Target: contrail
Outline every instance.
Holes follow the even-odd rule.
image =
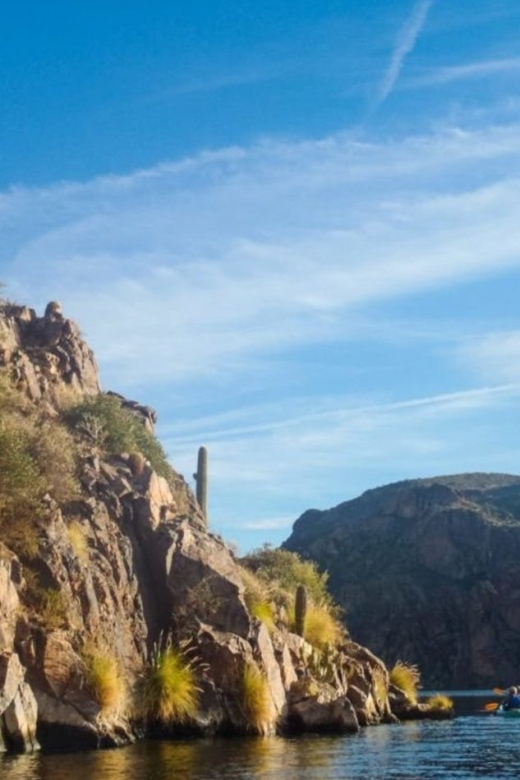
[[[377,101],[377,105],[383,103],[392,92],[400,74],[405,58],[413,49],[426,21],[428,13],[435,0],[419,0],[416,3],[408,20],[400,32],[395,48],[392,54],[391,61],[387,71],[384,76],[380,89]]]

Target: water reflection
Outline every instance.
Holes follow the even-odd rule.
[[[476,780],[501,777],[516,778],[520,775],[520,722],[511,723],[504,719],[488,717],[472,718],[468,717],[446,722],[420,722],[366,729],[356,736],[338,737],[311,737],[295,739],[223,739],[176,742],[143,742],[125,749],[69,755],[0,757],[0,780],[173,780],[295,780],[442,780]]]

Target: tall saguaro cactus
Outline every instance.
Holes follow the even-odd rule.
[[[305,629],[305,622],[307,610],[307,591],[306,587],[300,584],[297,588],[296,592],[295,609],[295,633],[303,638]]]
[[[208,463],[208,456],[207,447],[201,446],[198,452],[198,456],[197,471],[194,475],[196,483],[196,497],[207,524],[208,523],[207,504],[207,485]]]

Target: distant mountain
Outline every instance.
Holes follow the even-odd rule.
[[[485,687],[520,682],[520,476],[476,473],[400,482],[372,490],[326,511],[307,510],[297,521],[284,547],[315,561],[330,574],[330,590],[345,612],[348,626],[354,639],[368,646],[389,664],[399,659],[419,664],[425,687]]]

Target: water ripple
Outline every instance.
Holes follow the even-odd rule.
[[[399,726],[380,726],[364,730],[357,736],[327,737],[209,740],[177,742],[144,742],[120,750],[49,756],[39,755],[0,758],[0,780],[142,780],[280,780],[438,780],[480,780],[484,778],[518,778],[520,774],[520,722],[490,717],[465,717],[454,721],[410,723]]]

